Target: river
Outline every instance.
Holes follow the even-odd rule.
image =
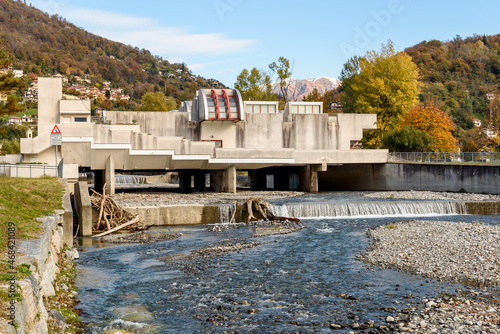
[[[206,226],[155,228],[149,233],[183,233],[179,239],[152,244],[114,244],[98,243],[79,247],[80,255],[77,266],[81,318],[89,333],[268,333],[289,332],[312,333],[331,333],[330,323],[346,326],[354,322],[383,325],[387,316],[416,303],[422,298],[463,289],[463,285],[433,280],[387,269],[379,270],[356,260],[356,256],[371,244],[366,235],[368,229],[392,222],[423,217],[427,220],[440,220],[470,222],[477,221],[498,225],[497,216],[465,216],[462,205],[443,201],[364,200],[356,194],[344,193],[327,193],[273,202],[273,207],[280,215],[301,216],[305,228],[293,234],[252,238],[252,227],[236,226],[218,233],[209,232]],[[243,239],[261,243],[256,247],[205,259],[192,260],[185,257],[192,251],[228,239]]]

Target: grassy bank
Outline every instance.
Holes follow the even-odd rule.
[[[60,182],[55,178],[26,179],[18,178],[0,177],[0,284],[4,283],[9,276],[7,274],[9,267],[7,260],[8,229],[9,223],[15,224],[16,236],[15,235],[16,245],[19,240],[34,238],[42,232],[41,223],[35,220],[37,218],[46,216],[58,209],[62,209],[62,202],[63,188]],[[6,290],[0,289],[0,298],[1,302],[0,313],[4,314],[7,296]],[[22,274],[20,268],[18,268],[18,278]]]
[[[20,178],[0,177],[0,221],[1,225],[0,234],[0,251],[4,256],[7,245],[7,226],[9,222],[14,223],[16,228],[16,240],[28,239],[35,236],[41,232],[41,224],[34,219],[46,216],[58,209],[62,209],[62,202],[63,188],[60,182],[55,178],[26,179]]]

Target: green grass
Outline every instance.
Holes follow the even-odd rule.
[[[397,227],[392,223],[387,223],[385,226],[386,229],[394,229]]]
[[[0,260],[5,260],[8,237],[8,223],[11,222],[15,224],[16,234],[16,241],[35,237],[42,232],[41,223],[34,219],[46,216],[58,209],[62,209],[62,202],[63,188],[60,182],[55,178],[26,179],[20,178],[0,177]],[[0,269],[3,269],[4,261],[1,262]]]

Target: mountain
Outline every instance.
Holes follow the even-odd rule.
[[[329,90],[333,90],[340,86],[341,82],[337,79],[325,77],[321,77],[314,79],[297,79],[291,78],[286,81],[290,83],[288,91],[289,96],[291,100],[301,101],[303,97],[308,95],[316,88],[322,94]],[[272,84],[273,93],[280,94],[280,87],[279,82]]]
[[[207,79],[194,75],[185,64],[174,64],[152,54],[147,50],[112,41],[85,31],[57,15],[49,15],[23,2],[10,0],[2,0],[0,14],[0,39],[5,40],[0,46],[15,56],[13,69],[21,69],[26,73],[35,73],[42,76],[61,74],[70,78],[74,76],[84,76],[89,78],[93,84],[101,85],[103,81],[111,81],[111,87],[123,88],[125,93],[138,100],[144,93],[151,91],[162,91],[180,101],[191,99],[198,88],[207,86],[223,88],[223,84],[213,79]]]
[[[421,100],[434,99],[444,107],[452,117],[457,127],[457,131],[473,129],[475,118],[482,120],[489,119],[489,102],[486,94],[493,93],[498,96],[500,80],[500,34],[491,36],[475,36],[464,38],[457,36],[453,40],[442,42],[437,40],[425,41],[404,50],[410,55],[420,71],[422,85]]]

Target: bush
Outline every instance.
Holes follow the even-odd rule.
[[[432,146],[433,142],[431,138],[427,132],[418,129],[412,126],[406,126],[401,129],[393,131],[387,134],[383,139],[384,147],[394,152],[426,152],[430,150]]]

